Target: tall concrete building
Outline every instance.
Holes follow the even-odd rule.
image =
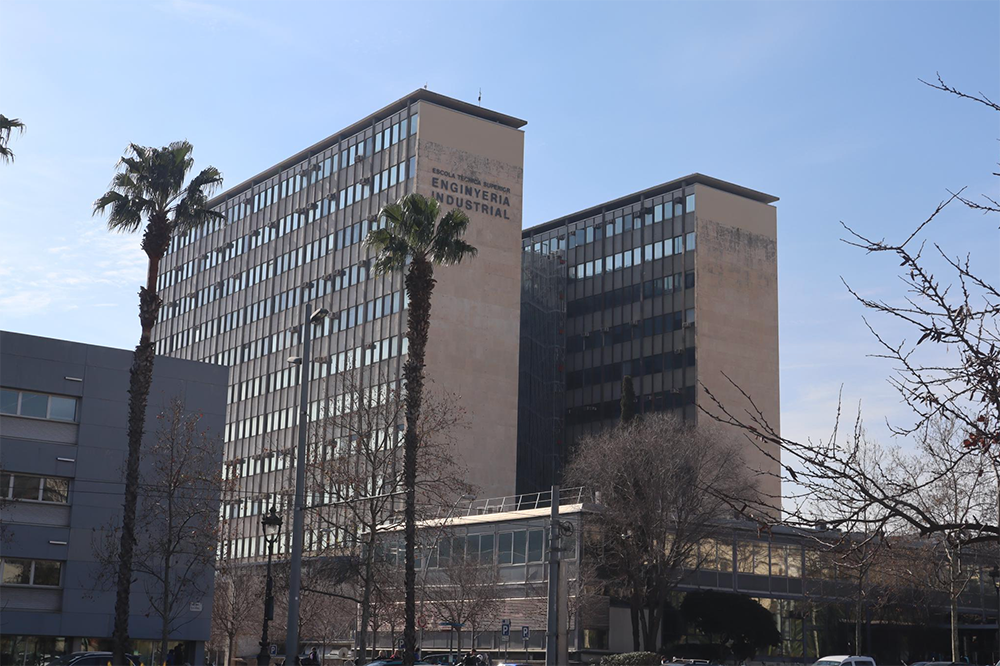
[[[222,364],[231,368],[225,457],[229,474],[239,477],[237,499],[225,507],[226,552],[238,559],[263,555],[259,516],[292,486],[299,376],[287,357],[301,354],[300,332],[305,310],[326,308],[331,314],[314,328],[309,402],[313,418],[320,413],[320,401],[337,400],[334,377],[348,368],[358,369],[372,380],[399,385],[406,352],[406,306],[401,275],[374,276],[364,242],[382,206],[414,191],[441,201],[443,211],[458,206],[472,221],[465,238],[479,250],[475,260],[437,270],[426,372],[435,387],[461,396],[469,427],[458,433],[458,457],[482,496],[511,494],[515,485],[522,170],[524,121],[420,89],[222,193],[210,203],[225,219],[176,239],[163,263],[160,287],[165,306],[155,333],[158,353]],[[306,550],[326,536],[306,533]]]
[[[545,358],[565,372],[549,378],[534,367],[522,365],[521,405],[547,403],[519,424],[518,460],[534,460],[519,476],[519,492],[543,491],[562,467],[567,450],[584,435],[615,422],[620,414],[621,378],[632,375],[640,412],[671,411],[687,421],[705,418],[698,408],[715,409],[699,384],[704,384],[726,405],[746,404],[724,374],[749,393],[773,426],[779,427],[779,384],[776,197],[703,175],[692,174],[529,228],[522,235],[526,281],[522,284],[524,310],[549,319],[551,325],[538,328],[525,316],[521,323],[521,358]],[[777,473],[777,463],[750,446],[745,453],[750,468]],[[780,498],[778,476],[761,475],[761,489],[768,497]]]
[[[110,650],[115,601],[114,590],[100,583],[102,565],[95,550],[104,530],[120,519],[124,494],[122,477],[127,451],[128,386],[132,352],[0,331],[0,525],[3,529],[0,566],[0,663],[14,665],[47,663],[50,657],[77,650]],[[147,413],[146,444],[158,435],[157,416],[178,398],[186,409],[203,414],[198,426],[220,439],[225,422],[226,367],[157,357]],[[210,638],[213,586],[211,570],[193,579],[190,596],[180,596],[169,644],[184,643],[191,663],[203,663],[203,644]],[[138,572],[132,588],[129,628],[135,651],[146,664],[153,663],[161,629],[160,618],[152,611],[146,574]],[[216,474],[222,455],[214,460]],[[142,472],[148,470],[148,454]],[[217,503],[218,496],[204,498]],[[174,564],[184,563],[180,554]]]

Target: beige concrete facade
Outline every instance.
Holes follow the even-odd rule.
[[[459,454],[480,497],[511,495],[515,490],[520,297],[522,193],[524,132],[424,101],[419,106],[420,125],[418,130],[416,192],[440,200],[442,212],[459,206],[472,220],[465,239],[479,250],[476,258],[455,266],[437,268],[427,360],[427,374],[434,388],[457,393],[467,414],[469,428],[460,433]]]
[[[776,209],[771,205],[699,184],[695,188],[697,204],[696,213],[697,250],[695,254],[696,286],[696,347],[698,351],[698,379],[734,414],[743,416],[750,405],[726,376],[748,394],[770,425],[780,432],[779,353],[777,269],[777,236]],[[780,506],[779,449],[759,443],[763,450],[746,443],[744,453],[748,467],[755,474],[761,491],[772,506]],[[717,414],[719,407],[700,389],[697,394],[698,405]]]

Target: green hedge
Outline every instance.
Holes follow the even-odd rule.
[[[650,652],[633,652],[606,656],[600,662],[601,666],[659,666],[661,659],[661,655]]]

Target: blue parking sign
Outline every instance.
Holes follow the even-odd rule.
[[[507,620],[503,620],[501,627],[501,635],[504,637],[509,637],[510,633],[510,622]]]
[[[521,630],[522,640],[527,641],[530,639],[530,626],[522,626]]]

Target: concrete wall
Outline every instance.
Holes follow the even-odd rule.
[[[776,208],[700,184],[696,188],[696,216],[697,249],[695,253],[696,285],[696,342],[699,379],[732,413],[742,415],[749,404],[723,373],[746,391],[771,425],[780,433]],[[747,465],[756,476],[760,489],[776,510],[780,510],[779,464],[767,456],[780,457],[777,447],[768,446],[763,453],[747,443],[744,448]],[[699,388],[697,402],[709,411],[718,412],[710,398]]]
[[[469,469],[469,481],[478,486],[479,497],[511,495],[515,492],[521,252],[521,225],[523,162],[523,132],[425,102],[420,102],[417,157],[417,193],[442,198],[442,214],[460,205],[472,220],[465,239],[478,249],[478,256],[466,263],[435,269],[437,284],[432,300],[431,332],[427,355],[427,374],[435,383],[428,388],[459,393],[471,427],[458,433],[460,462]],[[506,189],[490,188],[488,182]]]
[[[5,471],[70,478],[69,506],[30,505],[39,509],[54,509],[68,514],[60,525],[22,512],[15,523],[10,512],[26,508],[13,501],[4,507],[5,537],[4,556],[63,560],[62,590],[37,590],[29,588],[3,588],[3,595],[57,594],[56,610],[36,611],[4,609],[0,629],[4,635],[52,636],[100,639],[112,635],[115,592],[92,589],[97,565],[92,542],[120,514],[123,498],[121,482],[127,448],[127,391],[132,352],[0,331],[0,386],[10,388],[79,397],[78,427],[3,415],[0,455],[0,465]],[[157,356],[147,412],[146,438],[156,432],[156,416],[176,396],[183,400],[187,409],[205,414],[200,424],[219,438],[218,460],[221,464],[228,368]],[[132,584],[130,630],[133,639],[157,639],[159,632],[158,618],[149,614],[141,583]],[[212,572],[205,572],[205,591],[201,611],[175,634],[175,640],[203,641],[209,639],[212,604]],[[54,443],[45,428],[56,425],[76,429],[75,437],[64,437]],[[37,427],[33,431],[22,428],[26,421]]]

